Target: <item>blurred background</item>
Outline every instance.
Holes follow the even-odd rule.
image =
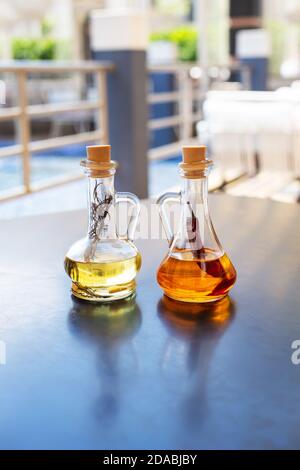
[[[110,142],[113,147],[113,157],[121,163],[116,184],[117,189],[133,191],[141,197],[154,196],[179,184],[177,170],[181,145],[202,143],[208,146],[209,153],[215,164],[209,183],[210,191],[223,192],[239,197],[268,198],[286,203],[298,204],[300,196],[300,0],[112,0],[0,0],[0,218],[6,218],[85,207],[85,183],[79,163],[85,154],[85,144]]]

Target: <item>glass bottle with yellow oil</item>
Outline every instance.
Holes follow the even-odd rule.
[[[89,219],[87,236],[72,245],[65,258],[65,269],[72,282],[72,293],[75,297],[89,301],[104,302],[126,298],[134,293],[136,286],[135,279],[141,265],[141,256],[132,241],[137,222],[140,209],[139,199],[131,193],[119,193],[114,190],[114,177],[118,163],[111,160],[110,153],[111,149],[109,145],[97,145],[87,147],[87,158],[81,162],[88,177],[88,201]],[[126,237],[119,236],[116,218],[116,209],[119,202],[131,204],[133,209],[128,225]]]
[[[181,193],[166,193],[158,199],[160,214],[170,245],[169,251],[159,268],[157,274],[158,283],[168,297],[179,301],[201,303],[216,301],[225,296],[236,282],[236,271],[228,256],[224,251],[216,235],[210,216],[208,205],[208,194],[207,177],[212,164],[206,157],[206,146],[201,146],[183,147],[183,161],[179,165],[180,173],[183,178],[183,187]],[[177,234],[173,235],[166,212],[167,202],[179,202],[181,206],[181,217]]]

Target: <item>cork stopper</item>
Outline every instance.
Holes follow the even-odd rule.
[[[183,156],[183,162],[186,163],[194,163],[194,164],[202,162],[206,160],[206,146],[202,145],[198,145],[200,146],[184,146],[182,150]]]
[[[109,145],[95,145],[91,146],[87,146],[86,150],[87,152],[87,160],[99,163],[110,162],[111,160],[111,146]]]
[[[86,160],[82,160],[81,164],[88,172],[89,176],[102,178],[103,177],[108,177],[113,175],[118,165],[115,161],[111,160],[111,145],[94,145],[86,147],[87,155]]]
[[[212,165],[212,161],[206,158],[206,145],[199,145],[197,146],[184,146],[182,150],[183,160],[182,158],[182,163],[179,164],[180,171],[182,176],[192,179],[199,178],[207,176],[209,170]]]

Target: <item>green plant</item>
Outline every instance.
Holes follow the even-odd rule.
[[[182,26],[169,31],[153,33],[150,38],[151,41],[169,41],[174,43],[177,45],[178,53],[178,59],[181,61],[193,61],[197,60],[197,46],[198,34],[196,29],[190,26]]]
[[[38,53],[37,48],[36,40],[31,39],[27,38],[15,38],[12,42],[12,55],[14,59],[21,60],[37,60]]]
[[[19,60],[54,60],[56,55],[56,50],[57,44],[55,40],[51,38],[47,37],[48,38],[17,38],[13,39],[12,44],[12,54],[14,59]]]
[[[43,37],[49,37],[51,34],[53,30],[53,22],[47,18],[44,18],[41,23],[41,33]]]

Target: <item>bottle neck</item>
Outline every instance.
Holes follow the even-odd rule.
[[[182,195],[181,231],[180,240],[183,241],[183,245],[190,248],[196,257],[200,257],[202,253],[203,253],[208,242],[208,232],[210,232],[211,223],[208,206],[208,190],[207,177],[197,179],[184,179]]]
[[[88,176],[88,207],[89,213],[88,232],[88,236],[91,240],[96,241],[104,239],[109,239],[116,238],[115,213],[115,199],[114,180],[114,176],[102,178],[95,178]]]
[[[196,179],[192,179],[184,178],[184,181],[182,195],[182,201],[184,205],[191,205],[196,211],[196,207],[199,203],[199,205],[204,206],[208,209],[208,184],[207,177]]]

